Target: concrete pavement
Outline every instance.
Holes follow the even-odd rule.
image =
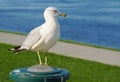
[[[73,44],[61,42],[58,42],[54,47],[49,50],[49,52],[57,53],[59,54],[63,54],[63,55],[77,58],[81,58],[83,59],[95,61],[107,64],[113,65],[120,66],[120,52],[116,51],[115,51],[104,49],[97,48],[86,46]],[[24,40],[26,36],[24,35],[15,34],[9,33],[0,32],[0,42],[5,43],[16,45],[20,45]]]

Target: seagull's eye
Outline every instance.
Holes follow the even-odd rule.
[[[57,13],[57,10],[53,10],[54,13]]]

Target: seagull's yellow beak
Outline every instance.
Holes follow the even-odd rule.
[[[68,15],[64,13],[60,13],[59,16],[67,17],[66,16]]]

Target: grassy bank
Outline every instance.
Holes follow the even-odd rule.
[[[82,42],[78,42],[66,40],[60,40],[60,41],[68,43],[80,45],[92,47],[97,48],[105,49],[110,50],[119,51],[120,53],[120,49],[113,48],[102,46],[97,45],[89,44]]]
[[[57,54],[49,53],[48,58],[49,56],[49,65],[62,68],[65,68],[69,70],[71,74],[70,80],[66,81],[69,82],[119,82],[120,80],[120,67],[114,66],[112,66],[95,62],[88,61],[81,59],[74,58],[62,56]],[[16,55],[11,52],[8,51],[9,48],[14,47],[11,45],[1,44],[0,42],[0,82],[14,82],[10,80],[9,75],[10,71],[12,71],[14,69],[24,67],[31,66],[37,64],[38,64],[38,59],[36,53],[37,52],[28,51],[24,51],[17,54]],[[44,56],[44,53],[41,53],[42,57]]]
[[[9,33],[22,35],[27,35],[25,33],[15,32],[4,30],[0,30],[0,32]]]

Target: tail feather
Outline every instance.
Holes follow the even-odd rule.
[[[18,46],[16,47],[11,48],[8,50],[13,51],[19,49],[21,46]]]
[[[14,52],[12,53],[17,53],[17,52],[25,50],[26,49],[20,49],[21,46],[16,46],[18,47],[14,47],[7,50],[12,51]]]

